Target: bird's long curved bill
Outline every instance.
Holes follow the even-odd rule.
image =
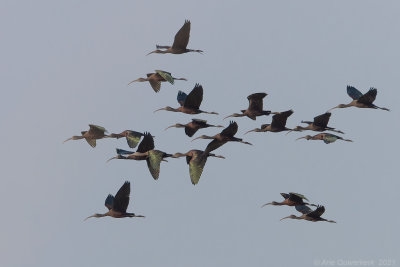
[[[174,125],[172,125],[168,127],[163,130],[165,131],[170,128],[177,127]]]
[[[62,142],[64,143],[68,141],[74,139],[72,138],[73,137],[69,138]]]
[[[197,137],[191,140],[192,143],[195,139],[196,140],[201,139],[201,136]]]
[[[95,217],[95,215],[92,215],[88,217],[83,220],[85,221],[90,218]]]
[[[296,139],[296,141],[302,139],[306,139],[306,136],[302,136],[304,137],[300,137]]]
[[[250,130],[243,134],[245,135],[251,132],[254,132],[258,129],[256,128],[257,129]]]
[[[289,131],[285,134],[288,135],[290,132],[297,131],[293,129]]]
[[[261,207],[261,208],[267,206],[268,205],[272,205],[272,203],[266,203],[265,205],[264,203]]]
[[[227,116],[222,119],[225,120],[226,119],[234,116],[234,114]]]
[[[115,159],[119,158],[117,157],[119,156],[114,156],[116,157],[113,157],[107,160],[106,163],[107,163],[112,160]]]
[[[155,110],[153,113],[163,110],[166,110],[166,108],[162,108]]]
[[[291,217],[292,216],[289,216],[285,217],[279,220],[281,221],[285,219],[287,219]]]
[[[152,51],[145,55],[147,56],[153,53],[155,53],[156,50]]]
[[[129,85],[134,82],[136,82],[140,79],[135,79],[137,80],[134,80],[128,83],[127,85]]]

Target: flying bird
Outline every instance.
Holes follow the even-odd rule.
[[[236,122],[232,121],[231,121],[228,127],[227,127],[219,133],[216,135],[212,136],[202,135],[192,140],[193,141],[197,139],[214,139],[207,146],[205,151],[210,152],[218,148],[226,143],[230,141],[235,142],[239,142],[245,144],[252,145],[251,143],[243,141],[243,139],[235,137],[234,136],[237,132],[238,128],[238,124]]]
[[[184,92],[180,91],[178,92],[177,99],[178,102],[181,106],[178,108],[173,108],[168,106],[164,108],[161,108],[153,112],[156,112],[162,110],[170,111],[175,112],[180,112],[188,114],[197,114],[202,113],[219,115],[215,112],[207,112],[199,109],[200,106],[203,99],[203,88],[200,84],[196,84],[193,90],[187,95]]]
[[[204,51],[200,50],[187,49],[188,41],[189,43],[190,30],[191,24],[189,20],[185,20],[184,24],[178,32],[176,33],[173,44],[172,46],[164,46],[156,45],[157,50],[155,50],[147,54],[148,55],[154,53],[164,54],[168,53],[175,54],[181,54],[189,52],[196,52],[201,53]],[[159,50],[161,49],[166,49],[164,50]]]
[[[89,124],[90,129],[87,131],[83,131],[81,132],[81,136],[73,136],[62,143],[64,143],[70,140],[74,140],[85,139],[90,146],[94,148],[95,146],[96,148],[96,139],[101,139],[107,136],[104,134],[108,131],[103,127],[91,124]]]
[[[250,132],[268,132],[266,131],[273,132],[289,131],[292,130],[286,127],[287,118],[292,114],[293,114],[293,110],[287,110],[289,111],[281,112],[276,112],[274,116],[272,116],[272,120],[271,124],[262,124],[260,128],[256,128],[245,133],[246,134]]]
[[[245,110],[241,110],[242,113],[235,113],[224,118],[225,119],[231,117],[242,117],[246,116],[253,120],[256,120],[256,117],[260,116],[265,115],[267,116],[271,114],[271,111],[263,110],[263,99],[268,95],[265,93],[256,93],[249,95],[247,98],[249,102],[249,107]]]
[[[339,133],[344,134],[342,131],[338,130],[334,129],[336,128],[328,127],[327,125],[329,121],[331,115],[330,111],[315,117],[314,118],[313,122],[309,121],[301,121],[301,123],[304,123],[309,125],[305,127],[299,126],[297,126],[293,129],[288,132],[288,133],[292,131],[298,131],[309,130],[322,132],[325,131],[331,131]]]
[[[313,136],[307,135],[303,137],[297,138],[296,140],[302,139],[311,140],[323,140],[325,144],[329,144],[334,142],[337,140],[341,140],[349,142],[353,142],[353,141],[349,139],[345,139],[339,136],[333,134],[327,133],[321,133]]]
[[[269,203],[267,203],[261,206],[263,207],[267,205],[272,205],[279,206],[283,205],[292,206],[305,205],[316,206],[316,205],[304,202],[304,200],[308,200],[304,195],[296,193],[290,192],[289,194],[285,193],[280,193],[281,195],[284,199],[284,201],[280,202],[273,201]]]
[[[145,135],[144,134],[140,132],[130,130],[126,130],[118,134],[114,133],[111,134],[104,137],[111,138],[115,138],[117,139],[125,137],[129,147],[131,148],[135,148],[140,141],[141,137]]]
[[[325,219],[320,217],[325,211],[325,207],[323,206],[317,206],[317,207],[314,211],[305,205],[298,205],[300,206],[295,206],[296,210],[297,210],[303,214],[302,216],[298,217],[294,215],[292,215],[282,218],[281,220],[289,218],[292,219],[302,220],[306,220],[314,222],[320,221],[324,221],[332,223],[337,223],[334,221]]]
[[[205,120],[196,119],[192,119],[192,121],[186,124],[182,124],[178,123],[170,126],[165,129],[166,130],[173,127],[180,128],[185,128],[185,132],[187,136],[191,137],[200,129],[211,127],[225,127],[221,125],[213,125],[207,124],[207,121]]]
[[[215,157],[225,159],[225,157],[204,151],[198,150],[191,150],[186,153],[176,153],[172,156],[173,158],[186,157],[186,161],[189,166],[189,172],[192,184],[195,185],[199,182],[200,177],[202,173],[208,157]]]
[[[155,70],[155,73],[149,73],[147,74],[147,78],[139,78],[128,83],[128,85],[129,85],[134,82],[144,82],[148,81],[153,89],[156,93],[160,91],[161,87],[161,82],[165,82],[167,81],[173,85],[175,80],[182,80],[187,81],[187,79],[185,78],[176,78],[171,75],[171,73],[165,71],[159,70]]]
[[[336,108],[344,108],[351,107],[364,108],[379,109],[389,111],[391,111],[387,108],[383,107],[379,107],[373,104],[376,98],[377,94],[377,89],[372,87],[371,87],[367,93],[363,94],[358,90],[354,87],[350,86],[347,86],[347,94],[354,100],[347,104],[340,104],[337,106],[329,110],[328,112]]]
[[[146,217],[141,215],[137,215],[134,213],[130,213],[126,212],[129,202],[130,196],[129,198],[130,192],[130,182],[126,181],[118,191],[114,198],[114,196],[110,194],[109,194],[105,201],[105,205],[108,210],[109,211],[103,214],[99,214],[97,213],[93,215],[86,218],[85,220],[86,220],[93,217],[98,218],[108,216],[116,218],[135,217],[144,217],[142,218]]]

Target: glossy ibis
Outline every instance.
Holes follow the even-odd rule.
[[[205,120],[196,119],[192,119],[192,121],[186,124],[179,124],[179,123],[170,126],[165,129],[166,130],[172,127],[181,128],[185,128],[185,132],[187,136],[192,137],[199,129],[211,127],[225,127],[221,125],[213,125],[207,124],[207,121]]]
[[[171,73],[165,71],[159,70],[155,70],[155,73],[149,73],[147,74],[147,78],[139,78],[130,82],[130,83],[127,84],[129,85],[134,82],[146,82],[148,81],[153,89],[156,93],[160,91],[161,87],[161,82],[165,82],[167,81],[172,84],[174,84],[174,80],[183,80],[187,81],[187,79],[183,78],[178,78],[172,77]]]
[[[103,127],[91,124],[89,124],[90,129],[87,131],[83,131],[81,132],[81,136],[73,136],[70,138],[64,141],[64,143],[70,140],[74,140],[85,139],[90,146],[94,148],[95,146],[96,148],[96,139],[101,139],[107,136],[104,134],[108,131],[104,128]]]
[[[254,129],[249,131],[244,134],[246,134],[250,132],[268,132],[266,131],[273,132],[289,131],[292,130],[286,127],[287,118],[292,114],[293,114],[293,110],[288,110],[288,111],[277,113],[276,112],[274,116],[272,116],[272,120],[271,124],[264,124],[259,128]]]
[[[342,138],[342,137],[333,134],[327,133],[321,133],[313,136],[307,135],[303,137],[297,138],[296,140],[302,139],[311,140],[322,140],[325,142],[323,143],[329,144],[334,142],[337,140],[341,140],[349,142],[354,142],[351,140]]]
[[[316,210],[311,210],[310,208],[305,205],[298,205],[300,206],[295,206],[296,210],[297,210],[303,214],[302,216],[298,217],[294,215],[292,215],[282,218],[281,220],[289,218],[292,219],[302,220],[306,220],[314,222],[320,221],[324,221],[332,223],[337,223],[334,221],[325,219],[320,217],[325,211],[325,207],[323,206],[317,206]]]
[[[241,110],[242,113],[235,113],[224,118],[225,119],[231,117],[241,117],[246,116],[253,120],[256,120],[256,117],[264,115],[268,115],[272,113],[269,111],[263,110],[263,99],[268,95],[265,93],[256,93],[249,95],[247,98],[249,102],[249,107],[245,110]]]

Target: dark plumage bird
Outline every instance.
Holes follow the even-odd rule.
[[[272,116],[272,120],[271,124],[262,124],[260,128],[256,128],[245,133],[246,134],[250,132],[265,132],[269,131],[270,132],[276,132],[287,131],[292,130],[286,127],[287,118],[292,114],[293,114],[293,110],[288,110],[288,111],[277,113],[276,112],[274,116]]]
[[[274,205],[278,206],[285,205],[290,206],[307,205],[316,206],[316,205],[304,202],[304,200],[308,200],[304,195],[296,193],[290,192],[289,194],[285,193],[280,193],[281,195],[284,199],[284,201],[280,202],[273,201],[269,203],[267,203],[261,206],[263,207],[267,205]]]
[[[325,144],[329,144],[334,142],[337,140],[341,140],[349,142],[354,142],[351,140],[342,138],[342,137],[333,134],[327,133],[321,133],[313,136],[307,135],[303,137],[297,138],[296,140],[302,139],[311,140],[323,140]]]
[[[177,54],[181,54],[189,52],[196,52],[201,53],[204,51],[200,50],[187,49],[187,46],[189,41],[191,24],[189,20],[185,20],[184,24],[178,32],[176,33],[173,44],[172,46],[164,46],[156,45],[157,50],[155,50],[147,54],[148,55],[154,53],[166,54],[167,53]],[[166,49],[164,50],[159,50],[161,49]]]
[[[294,215],[292,215],[282,218],[281,220],[289,218],[292,219],[302,220],[306,220],[314,222],[320,221],[324,221],[332,223],[337,223],[334,221],[325,219],[320,217],[325,211],[325,210],[324,206],[317,206],[317,207],[314,211],[305,205],[298,205],[300,206],[295,206],[296,210],[297,210],[303,214],[302,216],[298,217]]]
[[[70,140],[74,140],[85,139],[90,146],[94,148],[96,145],[96,139],[101,139],[107,136],[104,134],[108,131],[104,128],[103,127],[91,124],[89,124],[90,129],[87,131],[83,131],[81,132],[81,136],[73,136],[70,138],[64,141],[64,143]]]
[[[341,104],[329,110],[328,112],[336,108],[343,108],[352,107],[363,108],[380,109],[388,111],[391,111],[387,108],[383,107],[379,107],[373,104],[376,98],[377,94],[377,89],[372,87],[371,87],[367,93],[363,94],[358,90],[354,87],[350,86],[347,86],[347,94],[354,100],[348,104]]]
[[[205,151],[210,152],[218,148],[226,143],[230,141],[233,142],[238,142],[250,145],[252,145],[251,143],[243,141],[243,139],[234,137],[234,136],[237,132],[238,128],[237,122],[231,121],[228,127],[227,127],[218,134],[213,136],[202,135],[194,139],[193,140],[193,141],[197,139],[214,139],[207,146]]]
[[[141,138],[144,134],[140,132],[130,130],[126,130],[118,134],[114,133],[111,134],[105,137],[110,138],[115,138],[117,139],[125,137],[129,147],[131,148],[135,148],[140,141]]]
[[[145,133],[144,137],[138,148],[136,152],[120,149],[116,149],[117,155],[107,161],[107,162],[113,159],[118,159],[141,160],[146,160],[147,165],[152,177],[156,180],[159,178],[161,161],[167,161],[164,159],[173,156],[171,155],[159,150],[154,150],[154,142],[153,138],[150,133]]]
[[[139,78],[128,83],[128,85],[129,85],[134,82],[144,82],[148,81],[153,89],[156,93],[160,91],[161,87],[161,82],[165,82],[167,81],[173,85],[175,80],[182,80],[187,81],[187,79],[183,78],[177,78],[173,77],[171,73],[165,71],[159,70],[155,70],[155,73],[149,73],[147,74],[147,78]]]
[[[328,112],[315,117],[314,118],[313,122],[309,121],[301,121],[301,123],[305,123],[309,125],[305,127],[300,126],[296,126],[295,128],[288,132],[288,133],[292,131],[298,131],[309,130],[322,132],[325,131],[331,131],[339,133],[344,134],[343,132],[335,129],[336,128],[328,127],[327,125],[329,121],[331,115],[332,114]]]
[[[256,117],[264,115],[268,115],[271,114],[271,111],[263,110],[263,99],[268,95],[265,93],[256,93],[249,95],[247,98],[249,102],[249,107],[245,110],[241,110],[242,113],[235,113],[224,118],[225,119],[231,117],[241,117],[246,116],[253,120],[256,120]]]
[[[179,124],[179,123],[170,126],[165,129],[166,130],[172,127],[181,128],[185,128],[185,132],[187,136],[191,137],[200,129],[211,127],[225,127],[221,125],[213,125],[207,124],[207,121],[205,120],[196,119],[192,119],[192,121],[186,124]]]
[[[186,153],[176,153],[172,156],[173,158],[186,157],[186,161],[189,166],[189,172],[192,184],[195,185],[198,183],[202,173],[208,157],[213,157],[222,158],[224,159],[225,157],[204,151],[198,150],[191,150]]]
[[[193,90],[187,95],[184,92],[180,91],[178,92],[177,99],[178,102],[181,106],[178,108],[173,108],[168,106],[164,108],[161,108],[153,112],[156,112],[162,110],[170,111],[175,112],[180,112],[188,114],[197,114],[202,113],[219,115],[215,112],[207,112],[199,109],[203,99],[203,89],[201,85],[200,84],[196,84]]]
[[[109,194],[105,201],[105,205],[108,209],[109,211],[103,214],[99,214],[97,213],[93,215],[86,218],[85,220],[92,217],[98,218],[108,216],[116,218],[135,217],[146,217],[141,215],[137,215],[133,213],[127,213],[126,211],[129,204],[130,186],[130,182],[126,181],[119,190],[115,196],[115,198],[113,195]]]

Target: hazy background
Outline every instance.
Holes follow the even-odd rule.
[[[1,160],[0,196],[3,204],[0,225],[0,266],[296,266],[313,266],[315,260],[374,260],[377,266],[380,259],[395,260],[399,266],[399,180],[397,172],[399,161],[399,119],[400,5],[398,1],[65,1],[2,1],[0,6]],[[193,116],[168,112],[152,113],[155,109],[169,105],[175,107],[177,90],[189,92],[198,81],[205,88],[202,109],[220,112],[220,116],[200,115],[193,117],[206,119],[211,123],[229,125],[221,118],[248,106],[247,95],[257,92],[266,92],[265,107],[274,111],[295,110],[286,126],[293,127],[339,104],[352,101],[346,94],[346,85],[353,85],[364,93],[372,86],[378,88],[377,105],[391,108],[391,112],[350,108],[333,111],[330,125],[344,131],[355,143],[339,142],[327,145],[320,141],[294,140],[309,133],[254,133],[244,136],[254,147],[230,142],[215,152],[225,156],[226,160],[209,158],[198,186],[190,183],[188,168],[184,159],[172,159],[162,165],[159,181],[153,181],[145,162],[116,160],[106,164],[106,160],[115,155],[115,147],[127,149],[126,140],[99,140],[94,150],[84,140],[61,143],[66,139],[87,129],[89,123],[103,126],[111,133],[128,129],[151,132],[155,137],[156,148],[171,153],[205,148],[207,140],[191,142],[182,129],[163,129],[171,124],[188,122]],[[302,192],[311,202],[326,205],[324,217],[339,222],[335,224],[278,219],[298,212],[289,207],[260,207],[263,203],[282,200],[279,192]],[[106,212],[104,201],[108,193],[115,194],[126,179],[132,182],[132,198],[128,211],[146,215],[146,219],[82,219],[96,212]],[[205,50],[204,55],[193,53],[178,55],[144,55],[155,49],[155,44],[170,45],[186,18],[192,21],[191,37],[188,48]],[[155,69],[169,70],[176,77],[186,77],[188,81],[176,81],[174,86],[163,82],[160,93],[155,94],[148,83],[127,83]],[[271,118],[263,116],[255,122],[247,118],[237,118],[240,138],[245,131],[270,122]],[[218,130],[209,128],[197,133],[214,135]]]

